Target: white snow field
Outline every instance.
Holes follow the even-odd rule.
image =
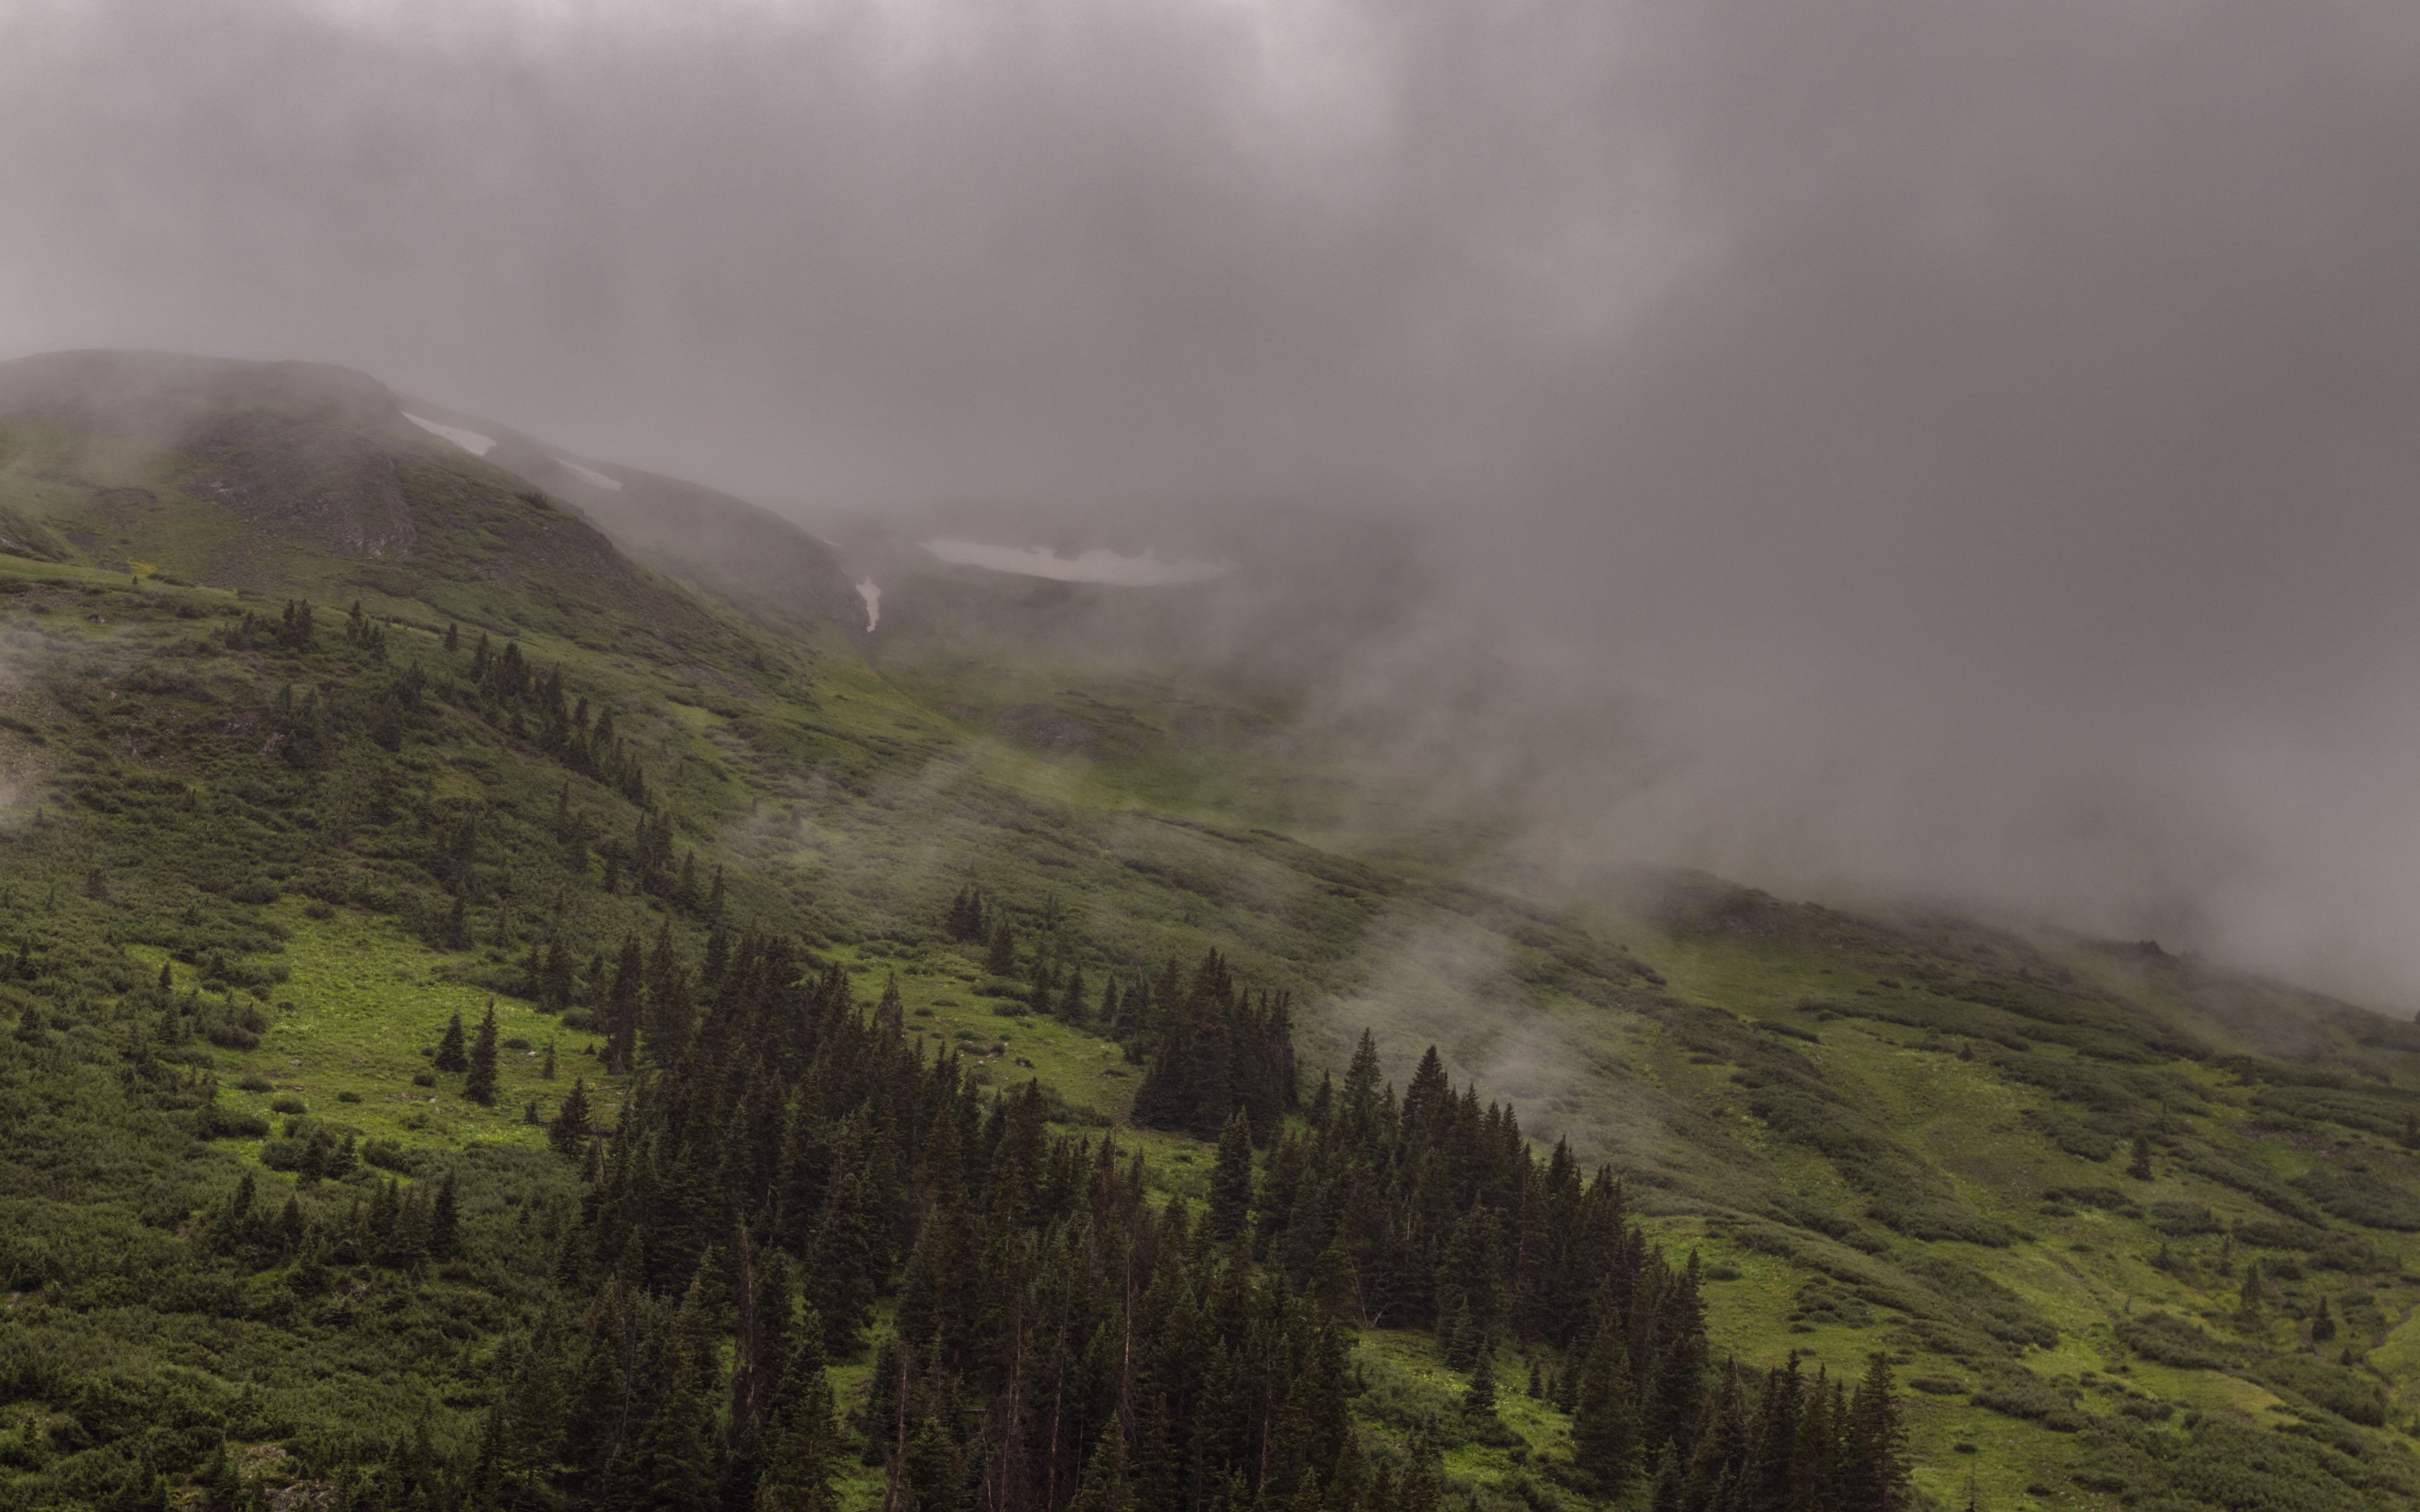
[[[402,417],[423,429],[453,442],[476,456],[483,456],[496,444],[492,439],[469,430],[430,421],[405,411]]]
[[[1131,555],[1095,547],[1069,557],[1041,547],[1006,547],[942,537],[922,543],[923,550],[950,563],[1066,581],[1103,583],[1123,586],[1155,586],[1203,580],[1222,576],[1233,570],[1232,563],[1209,561],[1161,561],[1151,548]]]

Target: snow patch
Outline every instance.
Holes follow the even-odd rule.
[[[477,456],[484,456],[496,443],[492,439],[466,429],[436,423],[407,412],[402,412],[405,419],[423,429],[451,441]]]
[[[595,486],[613,491],[623,491],[624,486],[622,482],[601,472],[562,457],[554,457],[555,462],[582,480]]]
[[[865,628],[869,633],[875,630],[878,625],[881,590],[871,579],[858,580],[855,585],[857,592],[865,604],[867,617]]]
[[[1233,563],[1210,561],[1160,561],[1150,548],[1130,555],[1097,547],[1068,557],[1049,548],[1004,547],[943,537],[922,542],[923,550],[947,563],[1065,581],[1094,582],[1125,586],[1156,586],[1204,580],[1233,572]]]

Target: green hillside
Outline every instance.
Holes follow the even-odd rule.
[[[544,476],[527,437],[481,457],[421,426],[375,381],[328,368],[74,353],[0,366],[0,1505],[1329,1507],[1846,1507],[1890,1504],[1893,1417],[1903,1427],[1914,1504],[1947,1507],[2365,1508],[2419,1504],[2420,1027],[2144,946],[2022,934],[1922,913],[1862,918],[1688,874],[1637,874],[1581,906],[1471,872],[1356,793],[1409,804],[1342,744],[1294,738],[1286,685],[1071,651],[1061,592],[921,581],[887,638],[854,624],[839,564],[803,532],[748,517],[750,576]],[[678,512],[708,495],[665,484],[645,507]]]

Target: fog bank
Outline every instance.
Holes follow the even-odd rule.
[[[1681,857],[1786,887],[1928,892],[2201,942],[2347,986],[2418,990],[2420,602],[2405,584],[2419,544],[2420,12],[2394,1],[2054,0],[2016,8],[1848,0],[1817,6],[1230,0],[551,5],[371,0],[30,0],[0,13],[0,353],[109,344],[339,362],[603,458],[693,478],[801,512],[1028,509],[1099,523],[1090,545],[1128,553],[1249,505],[1257,523],[1333,508],[1419,526],[1432,566],[1407,625],[1336,670],[1338,708],[1388,706],[1418,730],[1400,755],[1532,818],[1523,854],[1568,876],[1612,854]]]

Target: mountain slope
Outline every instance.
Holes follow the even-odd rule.
[[[1250,783],[1280,773],[1262,742],[1204,743],[1201,719],[1242,697],[1188,669],[1118,678],[978,629],[989,609],[919,618],[917,656],[895,671],[725,586],[709,600],[638,563],[502,458],[504,438],[333,369],[70,354],[0,367],[0,879],[10,1037],[0,1044],[1,1493],[27,1505],[98,1505],[174,1486],[220,1498],[221,1472],[261,1494],[378,1496],[476,1474],[483,1435],[544,1359],[576,1359],[624,1262],[592,1238],[639,1153],[708,1190],[768,1117],[740,1076],[702,1093],[695,1138],[650,1123],[628,1057],[666,1100],[682,1085],[668,1047],[725,1011],[839,1014],[896,986],[900,1040],[957,1047],[966,1086],[1040,1085],[1051,1131],[1147,1155],[1149,1207],[1221,1191],[1205,1130],[1139,1125],[1137,1094],[1172,1052],[1165,980],[1218,949],[1238,983],[1293,994],[1306,1105],[1372,1026],[1389,1109],[1432,1108],[1420,1051],[1512,1105],[1528,1138],[1612,1166],[1654,1242],[1701,1259],[1706,1335],[1758,1374],[1798,1350],[1841,1379],[1885,1349],[1906,1382],[1916,1488],[1943,1504],[2000,1506],[2390,1506],[2416,1496],[2420,1030],[2354,1008],[2141,948],[2025,935],[1935,916],[1860,917],[1683,874],[1631,877],[1582,908],[1289,833]],[[1552,1325],[1507,1324],[1497,1419],[1463,1411],[1468,1350],[1434,1295],[1362,1302],[1350,1411],[1373,1461],[1427,1474],[1488,1507],[1602,1504],[1575,1458],[1571,1394],[1538,1401],[1514,1388],[1533,1362],[1548,1398],[1588,1363]],[[1050,743],[954,702],[953,657],[1203,766],[1181,784],[1111,742]],[[645,1250],[630,1337],[706,1325],[733,1351],[727,1228],[719,1211],[644,1230],[724,1255],[684,1316],[680,1268]],[[921,1306],[909,1226],[860,1347],[831,1356],[849,1448],[880,1437],[885,1325]],[[399,1260],[362,1239],[389,1177],[425,1204],[452,1179],[463,1238],[457,1255]],[[1281,1141],[1262,1153],[1249,1219],[1264,1236],[1342,1223],[1350,1190],[1287,1168]],[[802,998],[751,998],[714,960],[744,933],[790,941]],[[431,1060],[450,1014],[473,1029],[493,1000],[500,1065],[489,1103]],[[594,1170],[551,1153],[549,1127],[579,1076],[603,1130],[632,1109]],[[316,1239],[236,1242],[227,1211],[243,1191]],[[1423,1255],[1471,1212],[1529,1211],[1470,1199],[1376,1247]],[[971,886],[1011,934],[1004,957],[950,924]],[[877,1470],[844,1473],[841,1505],[878,1504]],[[587,1494],[566,1464],[528,1468],[551,1496]],[[1507,1290],[1521,1292],[1517,1222],[1501,1232]],[[481,457],[403,415],[493,440]],[[924,1151],[901,1180],[946,1197]],[[1085,1011],[1109,983],[1148,1009]],[[1442,1192],[1407,1159],[1390,1192]],[[349,1173],[302,1168],[349,1138]],[[1645,1459],[1615,1501],[1650,1499]]]
[[[409,401],[409,413],[468,434],[487,459],[534,482],[586,517],[634,559],[678,581],[792,629],[828,625],[857,632],[866,625],[865,604],[832,548],[792,522],[726,494],[625,466],[575,459],[557,448],[506,426],[434,403]]]

